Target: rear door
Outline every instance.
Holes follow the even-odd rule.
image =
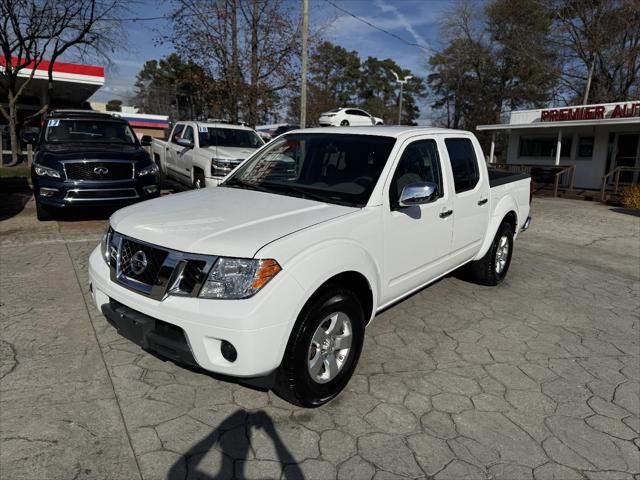
[[[350,125],[355,126],[359,126],[372,125],[371,118],[367,113],[361,110],[357,109],[348,109],[346,112]]]
[[[449,213],[452,209],[452,198],[448,180],[438,150],[437,142],[432,138],[418,137],[406,141],[392,175],[386,182],[383,210],[384,220],[384,274],[386,286],[383,303],[387,303],[420,286],[446,272],[449,267],[448,257],[450,252],[453,227],[453,218]],[[403,188],[413,182],[434,182],[440,190],[436,200],[430,203],[403,208],[397,204]]]
[[[467,136],[445,136],[444,144],[450,166],[454,188],[453,195],[453,238],[451,251],[453,264],[459,264],[474,257],[478,251],[484,239],[489,220],[489,186],[486,167],[479,163],[483,158],[479,145]]]

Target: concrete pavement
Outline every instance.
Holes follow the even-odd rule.
[[[296,409],[273,395],[215,379],[201,372],[186,370],[147,353],[117,335],[91,303],[86,268],[88,255],[98,242],[105,221],[37,223],[32,200],[23,211],[0,223],[0,479],[304,478],[387,479],[399,478],[474,479],[640,479],[640,217],[593,203],[536,198],[533,228],[519,239],[507,281],[498,288],[483,287],[449,276],[378,316],[368,331],[362,359],[348,390],[330,404],[317,410]]]

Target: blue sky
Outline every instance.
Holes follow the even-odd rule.
[[[340,7],[367,21],[412,43],[419,44],[422,48],[410,46],[395,38],[371,27],[334,7],[325,0],[310,0],[310,28],[322,27],[324,38],[349,50],[356,50],[362,58],[373,56],[380,58],[391,58],[404,68],[411,69],[416,75],[427,76],[426,63],[430,50],[439,48],[439,23],[443,13],[450,5],[449,0],[330,0]],[[105,84],[93,97],[93,101],[104,101],[115,98],[126,101],[131,94],[136,74],[146,60],[157,59],[172,52],[171,44],[158,44],[159,34],[170,27],[167,19],[143,22],[128,22],[123,25],[127,35],[126,48],[114,52],[111,66],[107,68]],[[133,2],[128,15],[132,17],[153,17],[168,14],[171,10],[171,3],[145,1]],[[427,101],[421,102],[422,118],[428,117]]]

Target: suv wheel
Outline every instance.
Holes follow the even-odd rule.
[[[50,210],[46,207],[42,205],[36,199],[36,211],[37,219],[40,221],[49,221],[53,219],[53,216]]]
[[[326,290],[315,298],[310,305],[303,310],[291,334],[282,363],[276,375],[275,392],[287,401],[303,407],[319,407],[336,397],[346,386],[354,371],[360,355],[364,338],[364,316],[361,304],[356,296],[352,291],[338,287]]]
[[[479,283],[490,286],[495,286],[502,282],[506,276],[510,265],[513,249],[514,240],[513,242],[514,233],[512,227],[507,223],[502,223],[498,230],[490,248],[483,258],[469,265],[470,272]]]

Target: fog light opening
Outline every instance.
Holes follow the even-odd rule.
[[[51,188],[41,187],[39,193],[40,196],[45,197],[50,197],[52,196],[59,191],[59,190],[55,188]]]
[[[148,186],[145,186],[144,189],[147,194],[153,194],[158,192],[158,186],[156,185],[152,185]]]
[[[225,340],[222,340],[220,349],[223,357],[228,361],[232,363],[237,359],[237,352],[234,346],[229,342]]]

